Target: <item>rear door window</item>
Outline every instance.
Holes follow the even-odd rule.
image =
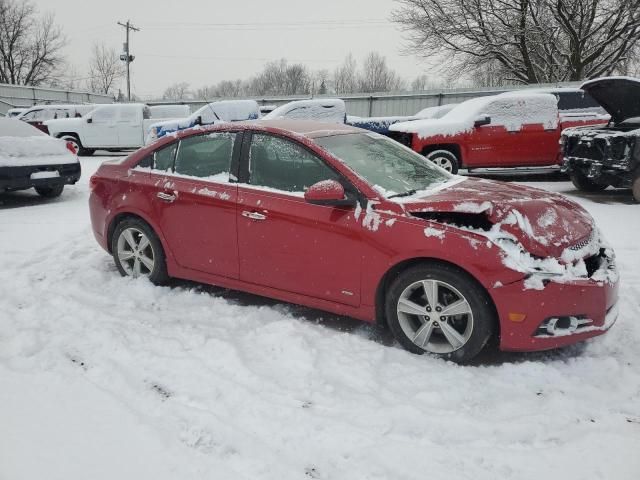
[[[221,132],[191,137],[181,140],[175,163],[175,170],[177,174],[201,178],[221,182],[228,182],[231,162],[236,137],[236,133],[226,132]]]

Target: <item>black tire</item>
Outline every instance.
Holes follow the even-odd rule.
[[[579,170],[574,170],[570,172],[570,178],[573,184],[578,190],[588,192],[597,192],[605,190],[609,186],[605,184],[599,184],[595,182],[591,179],[587,177],[584,173]]]
[[[425,154],[425,158],[431,161],[437,165],[443,168],[451,173],[456,174],[460,167],[460,162],[456,155],[452,152],[448,150],[441,149],[429,152]]]
[[[477,281],[460,269],[446,264],[426,262],[401,272],[391,283],[386,293],[385,306],[386,319],[391,331],[399,343],[408,351],[418,354],[428,353],[437,357],[460,363],[466,363],[473,359],[484,347],[496,330],[497,316],[495,309],[487,293]],[[435,308],[446,308],[449,304],[446,297],[452,297],[452,291],[447,287],[454,287],[467,303],[471,313],[448,317],[437,317],[443,313],[426,313],[434,317],[415,318],[417,324],[416,331],[427,323],[425,320],[431,320],[434,325],[427,347],[417,345],[407,334],[402,326],[398,311],[398,303],[402,294],[424,280],[439,282],[438,293],[439,302]],[[437,322],[459,329],[462,321],[466,341],[458,348],[446,342],[448,335],[444,335],[444,329]],[[437,351],[439,346],[454,349],[449,352]],[[405,329],[408,321],[412,321],[412,315],[404,316]]]
[[[632,183],[632,192],[634,200],[638,203],[640,203],[640,168],[638,168],[635,173]]]
[[[131,273],[127,271],[118,256],[118,240],[123,233],[129,229],[135,229],[144,234],[149,239],[149,243],[153,256],[153,268],[148,274],[143,272],[143,275],[148,277],[151,282],[157,285],[162,285],[167,283],[169,279],[167,271],[165,253],[160,240],[152,228],[147,223],[140,219],[135,217],[126,217],[115,226],[110,241],[111,251],[117,268],[122,276],[131,276]]]
[[[58,184],[60,185],[48,186],[39,186],[35,187],[36,192],[41,196],[47,198],[54,198],[59,197],[62,193],[64,189],[64,184]]]
[[[95,153],[95,149],[80,148],[78,152],[78,155],[81,156],[91,156]]]

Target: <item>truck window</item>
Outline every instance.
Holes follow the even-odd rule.
[[[139,108],[135,106],[122,106],[119,112],[119,116],[118,121],[121,122],[136,122],[139,118],[138,116]]]
[[[98,108],[93,111],[92,115],[92,119],[94,123],[107,123],[115,121],[115,110],[112,108]]]

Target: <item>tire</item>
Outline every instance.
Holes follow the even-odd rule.
[[[424,263],[401,272],[392,282],[386,294],[385,310],[387,322],[391,331],[397,340],[406,350],[418,354],[426,353],[458,363],[466,363],[473,359],[484,347],[493,334],[497,323],[497,315],[489,296],[475,280],[464,272],[450,265],[435,263]],[[447,307],[451,307],[455,303],[456,307],[447,315]],[[428,300],[430,294],[434,299],[435,308]]]
[[[59,197],[62,193],[64,189],[64,184],[58,184],[60,185],[48,186],[41,186],[35,187],[36,192],[41,196],[47,198],[54,198]]]
[[[165,284],[169,278],[167,271],[165,254],[161,242],[151,227],[141,219],[129,216],[117,224],[110,240],[112,254],[117,268],[122,276],[148,277],[151,282],[157,285]]]
[[[74,135],[65,135],[61,137],[61,139],[74,144],[76,151],[78,156],[92,156],[96,149],[87,149],[83,147],[78,137]]]
[[[634,178],[632,182],[632,192],[635,202],[640,203],[640,168],[638,168],[635,173]]]
[[[596,183],[591,179],[587,177],[584,173],[579,170],[574,170],[570,172],[570,178],[573,184],[578,190],[588,192],[597,192],[605,190],[609,186]]]
[[[95,149],[91,149],[81,148],[80,149],[78,153],[79,156],[91,156],[95,153]]]
[[[460,168],[460,164],[459,160],[455,154],[448,150],[434,150],[436,151],[429,152],[425,154],[425,158],[451,173],[456,174]]]

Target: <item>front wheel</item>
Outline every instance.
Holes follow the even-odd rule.
[[[425,154],[425,158],[426,158],[437,165],[449,172],[455,174],[457,173],[460,166],[460,162],[455,154],[448,150],[436,150]]]
[[[386,297],[386,314],[389,327],[397,340],[405,349],[418,354],[427,353],[460,363],[466,363],[475,357],[483,348],[493,333],[497,320],[495,311],[486,293],[479,284],[465,273],[452,266],[426,263],[403,271],[391,284]]]
[[[36,192],[41,196],[47,198],[54,198],[59,197],[62,193],[64,189],[64,183],[59,185],[49,186],[39,186],[35,187]]]
[[[605,190],[609,186],[605,184],[600,184],[595,182],[591,179],[587,177],[584,173],[579,170],[574,170],[570,172],[570,178],[573,184],[578,190],[588,192],[597,192]]]
[[[164,284],[169,279],[167,272],[165,254],[159,239],[151,227],[145,222],[137,218],[126,218],[117,225],[111,239],[111,249],[117,268],[122,276],[147,277],[153,284]]]
[[[640,168],[638,168],[635,173],[634,178],[632,182],[632,192],[634,199],[637,203],[640,203]]]

